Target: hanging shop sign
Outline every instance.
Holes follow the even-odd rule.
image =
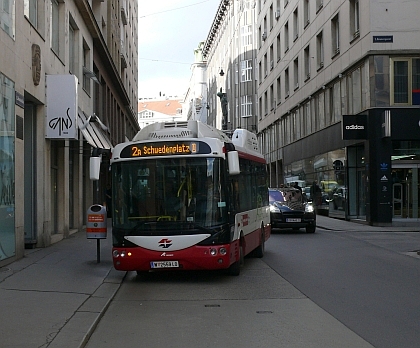
[[[47,75],[46,78],[47,100],[46,131],[46,138],[53,139],[78,139],[77,122],[78,99],[77,90],[77,77],[69,74],[67,75]]]

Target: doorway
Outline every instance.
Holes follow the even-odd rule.
[[[419,218],[420,214],[419,207],[419,168],[420,164],[410,164],[404,165],[398,164],[397,166],[393,165],[392,171],[393,189],[393,217],[398,218]]]
[[[28,247],[32,247],[37,243],[36,220],[37,203],[36,196],[37,195],[36,188],[36,151],[37,147],[36,140],[36,120],[37,116],[36,109],[36,105],[32,103],[25,103],[24,114],[24,227],[25,245]]]

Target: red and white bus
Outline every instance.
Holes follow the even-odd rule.
[[[264,244],[271,234],[266,165],[263,156],[259,153],[256,135],[243,129],[235,130],[231,138],[221,131],[197,121],[188,121],[180,123],[156,123],[143,128],[132,141],[117,145],[112,150],[111,162],[112,180],[112,209],[113,263],[116,270],[140,272],[162,270],[204,270],[227,269],[230,274],[238,275],[245,256],[252,252],[257,258],[264,255]]]

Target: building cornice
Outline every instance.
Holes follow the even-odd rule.
[[[212,24],[208,35],[203,47],[203,57],[207,58],[214,41],[217,35],[219,29],[228,10],[228,8],[230,4],[230,0],[222,0],[220,4],[215,17]]]

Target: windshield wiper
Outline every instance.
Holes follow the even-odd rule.
[[[202,225],[195,223],[191,222],[187,222],[187,225],[190,226],[194,227],[194,228],[198,229],[207,233],[210,233],[210,235],[213,231],[208,228],[202,226]]]

